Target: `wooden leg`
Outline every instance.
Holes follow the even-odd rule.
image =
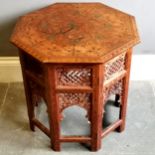
[[[24,58],[22,52],[23,51],[19,51],[20,61],[22,70],[23,78],[24,85],[25,91],[26,100],[28,113],[29,121],[31,130],[34,131],[35,131],[35,127],[33,123],[33,120],[35,116],[34,113],[34,106],[32,97],[32,93],[29,82],[28,78],[26,77],[25,70]]]
[[[56,89],[55,70],[53,66],[51,66],[47,65],[46,67],[45,65],[45,72],[46,90],[45,94],[47,95],[47,101],[49,118],[50,128],[51,141],[52,149],[55,151],[60,151],[60,124],[59,111],[59,107],[56,94]]]
[[[124,77],[123,82],[123,86],[121,98],[121,102],[120,113],[120,119],[122,120],[122,124],[121,125],[117,130],[120,132],[124,130],[125,128],[126,113],[127,107],[128,90],[129,81],[130,73],[130,68],[131,60],[132,50],[130,49],[127,53],[126,57],[125,68],[127,72],[127,75]]]
[[[120,101],[119,103],[120,97],[120,95],[118,94],[116,94],[115,97],[114,105],[117,107],[120,107]]]
[[[103,69],[104,69],[103,65],[95,65],[93,68],[93,91],[92,98],[91,121],[91,139],[92,137],[91,145],[91,149],[92,151],[96,151],[100,149],[101,145],[101,141],[102,127],[102,118],[103,100]]]
[[[35,126],[33,122],[33,120],[35,117],[34,109],[34,105],[33,101],[32,92],[28,82],[29,81],[25,79],[24,82],[25,91],[26,97],[27,106],[29,119],[30,125],[31,130],[34,131],[35,131]]]

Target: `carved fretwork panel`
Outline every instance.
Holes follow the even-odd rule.
[[[124,69],[125,71],[125,59],[126,53],[124,53],[120,55],[109,61],[105,64],[105,77],[104,79],[105,81],[110,79],[113,78],[117,77]]]
[[[89,93],[58,93],[58,99],[60,111],[61,114],[63,110],[68,107],[75,105],[79,106],[83,108],[87,111],[87,116],[89,117],[90,108],[91,102],[91,94]]]
[[[33,103],[37,105],[38,101],[39,103],[42,97],[45,101],[47,104],[47,102],[44,91],[45,91],[43,87],[42,87],[38,84],[31,80],[29,80],[29,85],[31,89],[31,91]]]
[[[122,82],[124,81],[120,80],[115,83],[109,86],[104,88],[104,93],[103,91],[104,99],[104,103],[107,101],[111,94],[112,95],[117,94],[121,94],[122,92],[122,84],[123,86]]]
[[[84,87],[91,87],[92,83],[92,68],[86,65],[84,66],[65,66],[57,67],[56,70],[57,79],[56,83],[57,87],[64,87],[65,90],[65,86],[72,88],[75,87],[77,90],[77,88],[81,89]],[[57,94],[61,116],[63,119],[62,112],[63,110],[68,107],[75,105],[79,106],[85,109],[87,112],[88,118],[89,116],[89,114],[91,102],[91,93],[81,92],[83,93],[77,92],[75,94],[74,90],[73,92],[59,93]]]
[[[71,68],[65,67],[60,67],[62,68],[58,68],[56,69],[57,75],[57,85],[62,86],[91,86],[91,69],[86,67],[74,68],[69,67]]]

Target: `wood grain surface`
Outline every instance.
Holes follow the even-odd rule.
[[[35,11],[24,16],[19,19],[16,26],[11,38],[11,42],[40,61],[42,62],[59,63],[61,62],[66,63],[102,63],[108,60],[124,51],[125,51],[134,45],[139,42],[138,34],[136,29],[135,20],[133,16],[127,14],[107,6],[100,3],[56,3],[45,8]]]

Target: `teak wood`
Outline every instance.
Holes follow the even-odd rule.
[[[125,127],[125,122],[127,107],[128,88],[129,82],[130,68],[132,52],[132,47],[139,42],[139,38],[136,28],[134,17],[100,3],[57,3],[21,17],[16,26],[11,38],[11,42],[19,48],[19,53],[23,76],[30,127],[33,132],[36,126],[46,134],[51,140],[51,146],[54,151],[61,151],[61,142],[76,142],[89,144],[91,151],[98,151],[101,147],[101,140],[110,132],[114,130],[123,131]],[[84,136],[66,136],[60,134],[60,122],[64,119],[63,114],[63,110],[74,105],[79,106],[87,111],[87,117],[90,124],[90,135]],[[102,123],[105,110],[105,105],[111,95],[115,95],[115,103],[120,109],[120,115],[117,121],[112,124],[103,130]],[[45,127],[36,117],[34,110],[39,105],[42,98],[47,106],[50,128]]]

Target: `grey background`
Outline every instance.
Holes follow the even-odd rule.
[[[129,0],[123,1],[117,0],[101,0],[99,1],[98,1],[113,7],[116,8],[133,15],[136,17],[138,29],[140,34],[141,40],[141,44],[135,47],[134,53],[137,54],[155,54],[155,42],[154,44],[155,36],[155,31],[153,31],[153,27],[155,27],[155,16],[154,18],[155,10],[155,1],[151,0],[148,4],[148,0],[138,0],[134,1]],[[21,1],[17,0],[0,0],[0,56],[16,56],[18,55],[17,50],[14,46],[9,43],[9,39],[12,32],[14,26],[16,22],[19,17],[20,16],[31,11],[33,11],[53,3],[58,2],[90,2],[90,0],[80,1],[82,0],[62,1],[64,0],[59,1],[57,0],[51,1],[53,0],[30,0],[32,1],[24,0]]]

